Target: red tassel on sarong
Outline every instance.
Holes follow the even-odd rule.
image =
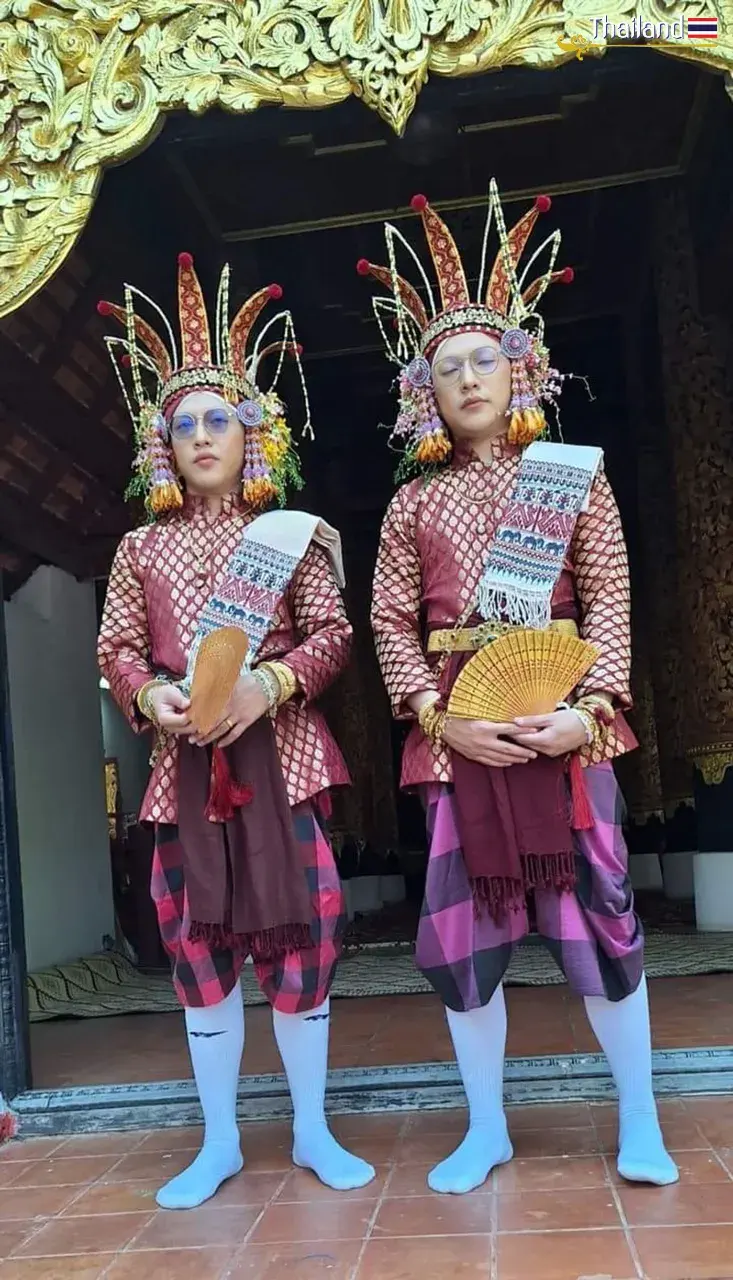
[[[575,751],[571,756],[569,768],[569,772],[572,807],[571,825],[574,830],[579,831],[593,830],[595,823],[586,788],[584,773],[579,754]]]
[[[236,782],[232,776],[228,761],[223,751],[215,745],[212,755],[209,795],[205,815],[208,821],[216,823],[223,823],[232,819],[237,809],[252,802],[253,790],[249,784]]]

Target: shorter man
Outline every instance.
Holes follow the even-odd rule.
[[[155,824],[156,842],[152,887],[163,941],[172,960],[174,986],[183,1006],[192,1064],[205,1121],[204,1146],[192,1165],[161,1189],[157,1201],[163,1208],[192,1208],[213,1196],[222,1182],[243,1168],[235,1104],[245,1031],[239,976],[248,954],[267,999],[294,1106],[293,1159],[337,1191],[361,1187],[375,1176],[372,1167],[343,1149],[328,1131],[324,1111],[329,1031],[329,992],[340,950],[345,918],[339,878],[323,826],[328,788],[349,781],[344,762],[313,699],[343,670],[352,640],[338,585],[343,582],[339,536],[316,518],[294,511],[262,513],[298,472],[282,405],[273,392],[260,393],[254,380],[264,353],[258,341],[247,354],[253,326],[269,298],[281,296],[275,285],[247,300],[229,327],[226,316],[227,271],[220,286],[216,362],[201,289],[189,255],[180,255],[179,271],[182,353],[170,348],[135,310],[129,288],[124,309],[99,305],[126,323],[126,339],[109,347],[124,388],[129,368],[138,444],[137,483],[156,522],[125,536],[112,567],[99,643],[100,667],[135,731],[153,726],[159,740],[141,819]],[[249,654],[225,715],[208,739],[197,738],[189,714],[190,681],[200,643],[222,625],[240,627],[248,636]],[[300,361],[293,341],[285,346]]]

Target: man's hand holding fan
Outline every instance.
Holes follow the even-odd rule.
[[[267,699],[259,683],[250,675],[240,675],[250,645],[246,634],[239,628],[228,627],[218,629],[203,639],[199,650],[194,668],[189,715],[193,728],[192,741],[201,746],[216,742],[219,747],[229,747],[257,720],[268,710]]]
[[[571,711],[556,709],[568,697],[599,656],[599,650],[588,642],[558,632],[519,630],[502,637],[478,652],[465,666],[455,682],[448,705],[448,717],[444,737],[454,749],[482,762],[503,767],[533,759],[537,753],[555,757],[575,751],[586,742],[585,730],[580,718]],[[482,732],[492,738],[484,744],[477,737]]]

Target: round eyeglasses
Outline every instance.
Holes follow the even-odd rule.
[[[493,346],[484,346],[474,350],[465,357],[453,356],[446,356],[433,363],[432,374],[434,385],[441,387],[446,387],[454,385],[458,382],[468,362],[476,377],[486,378],[495,372],[499,364],[500,352],[498,348]]]
[[[170,434],[173,439],[179,441],[186,441],[194,438],[199,422],[207,434],[211,436],[220,436],[226,433],[235,415],[233,410],[220,407],[216,407],[208,410],[199,416],[188,413],[179,413],[174,415],[170,423]]]

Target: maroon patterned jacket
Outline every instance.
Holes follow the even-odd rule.
[[[220,514],[213,519],[202,500],[186,498],[183,512],[151,526],[135,530],[123,537],[111,570],[98,648],[100,668],[135,732],[148,727],[137,711],[135,695],[161,669],[183,677],[197,620],[254,514],[234,496],[224,500]],[[271,630],[258,655],[261,660],[284,660],[297,677],[300,693],[278,711],[274,727],[290,803],[297,804],[333,786],[349,782],[346,765],[321,713],[311,704],[347,665],[353,634],[326,551],[312,544],[299,566],[279,608]],[[177,741],[168,737],[156,761],[140,815],[141,820],[168,824],[177,822]]]
[[[446,693],[434,671],[435,662],[426,657],[425,640],[431,630],[453,628],[475,595],[488,550],[510,497],[522,452],[502,439],[495,442],[491,463],[484,463],[471,452],[457,452],[451,465],[428,483],[416,479],[395,494],[384,520],[376,569],[372,615],[378,656],[395,716],[408,719],[407,699],[414,693],[434,689]],[[620,710],[630,708],[630,594],[627,555],[619,514],[609,483],[601,471],[591,491],[589,510],[578,518],[568,560],[556,588],[552,603],[555,616],[576,616],[582,636],[598,645],[602,653],[577,692],[611,694]],[[432,744],[415,724],[407,740],[403,757],[402,786],[452,781],[449,750]],[[585,751],[585,764],[610,759],[637,745],[623,714],[619,713],[597,758]]]

